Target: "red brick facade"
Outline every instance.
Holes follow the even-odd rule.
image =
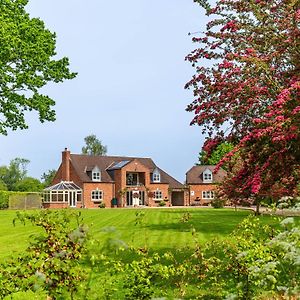
[[[54,208],[75,207],[97,208],[100,206],[111,207],[144,206],[159,206],[162,201],[168,206],[175,205],[188,205],[189,201],[189,194],[187,189],[179,182],[155,165],[153,161],[149,158],[112,157],[108,156],[92,156],[71,154],[66,148],[62,153],[62,161],[52,182],[51,195],[44,203],[44,207]],[[56,185],[69,182],[74,183],[77,187],[76,192],[60,191],[56,192]],[[56,193],[63,193],[65,196],[52,196]]]
[[[189,189],[189,201],[190,205],[209,205],[212,200],[216,198],[216,192],[218,184],[223,180],[227,173],[222,169],[215,173],[215,166],[193,166],[186,174],[186,183]]]

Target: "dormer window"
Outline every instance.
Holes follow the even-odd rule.
[[[99,181],[97,182],[101,181],[101,173],[99,168],[97,167],[95,167],[92,171],[92,181]]]
[[[213,175],[211,170],[207,169],[203,172],[203,182],[206,183],[211,183],[213,180]]]
[[[158,183],[156,182],[160,182],[161,180],[160,171],[159,173],[158,169],[155,169],[152,175],[152,181]]]

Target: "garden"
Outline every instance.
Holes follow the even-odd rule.
[[[201,208],[171,209],[116,209],[82,210],[40,210],[27,212],[6,210],[0,211],[1,219],[0,249],[1,263],[0,276],[1,280],[0,297],[4,299],[71,299],[269,299],[296,299],[299,294],[299,268],[300,240],[299,218],[292,219],[269,215],[256,216],[248,210]]]

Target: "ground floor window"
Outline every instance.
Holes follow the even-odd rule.
[[[154,195],[153,199],[158,200],[162,200],[163,198],[162,192],[160,190],[156,190],[155,192],[154,190]]]
[[[214,199],[214,191],[202,191],[202,199]]]
[[[91,193],[91,197],[92,201],[96,201],[95,202],[103,200],[103,191],[101,190],[92,190]]]

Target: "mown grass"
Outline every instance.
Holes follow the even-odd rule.
[[[251,212],[244,210],[235,211],[231,209],[197,209],[193,208],[179,209],[172,208],[168,209],[109,209],[87,210],[77,210],[81,213],[85,223],[89,226],[92,238],[100,240],[109,234],[102,229],[107,228],[114,228],[114,230],[108,230],[110,234],[128,244],[139,247],[146,246],[154,251],[162,252],[161,251],[183,248],[192,243],[193,239],[191,232],[191,226],[196,229],[198,238],[200,242],[205,242],[217,237],[221,238],[229,235],[233,230],[244,218],[248,216]],[[34,227],[30,224],[23,225],[17,222],[14,227],[13,220],[16,216],[16,211],[2,210],[0,213],[0,259],[6,256],[15,255],[25,250],[29,243],[31,235],[37,233],[39,229]],[[189,220],[185,223],[181,220],[184,214],[189,214]],[[265,216],[266,223],[272,222],[272,218]]]
[[[107,251],[104,246],[108,238],[122,241],[129,245],[139,248],[147,247],[150,253],[156,252],[161,255],[166,252],[171,252],[178,262],[183,262],[185,258],[189,258],[195,250],[195,237],[192,233],[192,227],[196,232],[197,241],[201,244],[211,241],[215,243],[214,239],[227,239],[242,220],[254,212],[246,210],[199,208],[160,208],[158,209],[108,209],[86,210],[71,210],[76,213],[80,213],[84,223],[88,225],[91,239],[99,242],[92,244],[91,254],[101,254],[101,250]],[[13,220],[16,216],[16,211],[0,211],[0,261],[11,255],[17,255],[26,249],[29,244],[31,236],[38,233],[40,229],[34,227],[29,223],[25,226],[18,222],[13,226]],[[88,292],[88,299],[106,299],[106,289],[112,287],[113,299],[125,299],[123,281],[124,274],[110,273],[105,264],[98,264],[93,268],[87,259],[86,261],[82,261],[82,266],[90,277]],[[182,298],[178,289],[171,280],[167,286],[163,286],[159,283],[155,284],[156,295],[166,295],[167,299]],[[111,259],[116,258],[124,262],[129,262],[136,258],[137,252],[131,251],[116,251],[112,250],[109,254]],[[185,288],[188,295],[183,299],[195,299],[199,292],[196,282]],[[263,224],[271,224],[275,226],[279,226],[278,218],[266,215],[260,216]],[[27,213],[36,213],[39,211],[30,211]]]

